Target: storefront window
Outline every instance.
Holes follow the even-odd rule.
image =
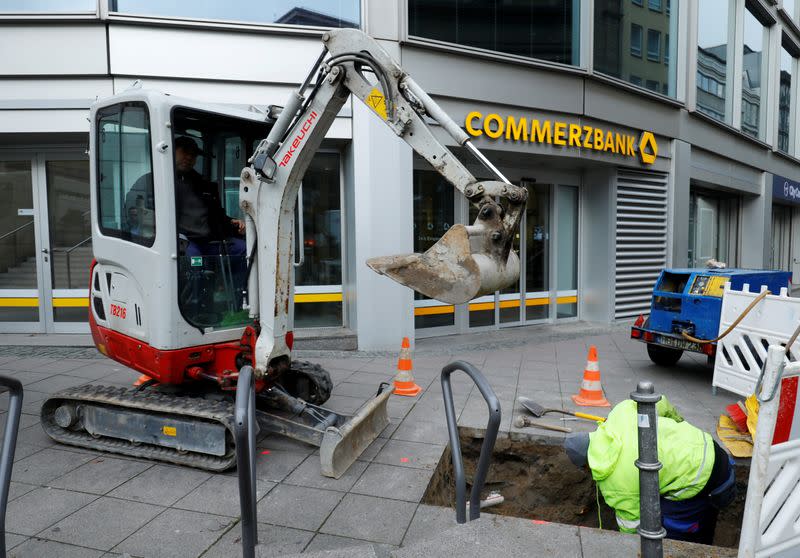
[[[0,13],[69,13],[88,12],[95,13],[97,4],[95,0],[3,0],[0,4]]]
[[[760,125],[761,117],[761,87],[764,71],[764,47],[766,40],[766,30],[764,26],[756,17],[748,6],[744,13],[743,67],[742,84],[742,109],[741,127],[742,131],[756,138],[762,138],[763,131]]]
[[[227,2],[185,2],[178,0],[109,0],[109,11],[115,13],[174,18],[236,21],[248,23],[300,25],[328,28],[357,28],[360,24],[360,0],[338,0],[334,2],[327,0],[271,0],[267,2],[255,0],[235,0]]]
[[[579,64],[580,1],[575,0],[539,0],[532,2],[525,0],[454,0],[443,2],[439,0],[409,0],[409,34],[425,38],[554,62],[575,65]]]
[[[578,280],[577,253],[578,225],[578,188],[570,186],[558,186],[557,193],[557,249],[556,253],[557,261],[557,318],[577,317],[577,284]]]
[[[423,253],[435,244],[454,223],[454,188],[437,171],[415,170],[413,175],[414,201],[414,252]],[[455,324],[455,306],[447,305],[415,292],[415,328],[451,326]]]
[[[675,53],[667,49],[675,49],[677,33],[677,3],[664,9],[664,2],[648,0],[647,5],[635,2],[620,2],[616,0],[596,0],[594,12],[595,31],[594,36],[594,60],[595,70],[639,86],[643,83],[648,89],[672,97],[676,96],[676,80]],[[673,41],[667,39],[671,34]]]
[[[779,150],[785,153],[789,153],[790,149],[790,134],[791,130],[790,115],[792,92],[792,75],[796,60],[785,47],[780,50],[779,102],[778,147]]]
[[[304,264],[296,269],[295,282],[295,327],[338,327],[343,325],[342,302],[342,244],[340,154],[333,152],[317,152],[303,179],[303,238]]]
[[[704,0],[698,3],[698,42],[696,86],[696,103],[697,111],[722,122],[730,122],[730,116],[727,109],[727,81],[729,72],[728,65],[728,36],[729,0]]]
[[[689,246],[689,252],[688,257],[689,267],[705,267],[708,261],[713,259],[725,263],[729,267],[734,267],[738,264],[736,241],[738,237],[738,215],[739,201],[737,197],[724,196],[711,192],[702,191],[690,193]]]
[[[523,181],[522,185],[528,190],[528,200],[525,212],[525,232],[526,238],[525,261],[525,292],[526,306],[525,319],[529,321],[549,318],[550,294],[550,195],[551,185]]]

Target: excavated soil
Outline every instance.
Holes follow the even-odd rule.
[[[543,437],[515,440],[506,437],[497,440],[482,497],[486,497],[491,491],[499,491],[504,497],[506,502],[485,510],[495,514],[612,530],[617,528],[613,510],[606,505],[596,488],[587,468],[576,468],[567,458],[558,439]],[[736,470],[738,494],[735,502],[720,513],[715,534],[715,546],[737,547],[739,537],[750,465],[737,465]],[[449,446],[444,453],[426,491],[423,502],[433,505],[455,507],[454,479]],[[470,490],[483,439],[472,436],[462,431],[460,435],[467,482],[467,498]]]

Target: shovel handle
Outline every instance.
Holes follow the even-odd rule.
[[[574,413],[569,413],[576,417],[602,422],[605,422],[606,419],[603,417],[593,415],[580,412],[572,412]]]

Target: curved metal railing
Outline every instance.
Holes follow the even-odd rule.
[[[17,379],[6,376],[0,376],[0,385],[9,389],[10,398],[0,460],[0,556],[6,556],[5,522],[7,505],[18,429],[20,420],[23,395],[22,385]]]
[[[255,410],[255,397],[254,376],[252,367],[246,365],[240,369],[238,378],[234,416],[237,466],[241,514],[241,528],[242,554],[243,558],[255,558],[255,547],[258,543],[257,524],[255,458],[255,431],[256,427]]]
[[[441,380],[456,486],[456,517],[459,524],[466,523],[466,482],[462,454],[455,413],[450,376],[455,371],[463,371],[473,380],[487,404],[489,412],[489,418],[472,486],[469,503],[469,521],[480,517],[480,495],[485,483],[492,452],[495,444],[501,419],[501,407],[497,397],[485,376],[473,365],[464,361],[455,361],[445,366],[441,373]]]

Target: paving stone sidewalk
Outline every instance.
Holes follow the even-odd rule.
[[[328,551],[350,556],[421,555],[424,549],[435,554],[437,543],[421,544],[441,532],[445,536],[456,525],[453,511],[419,503],[447,442],[439,374],[442,366],[455,359],[467,360],[484,371],[498,395],[503,410],[502,435],[520,436],[525,433],[511,426],[517,397],[523,394],[546,406],[575,408],[569,396],[578,390],[589,344],[597,345],[604,389],[612,404],[626,398],[640,379],[652,379],[693,424],[712,432],[717,416],[734,398],[727,394],[711,395],[711,370],[702,358],[686,354],[675,368],[659,368],[648,361],[644,346],[629,339],[626,327],[563,326],[529,327],[495,333],[421,340],[415,346],[414,376],[425,391],[416,398],[392,396],[388,405],[391,424],[340,480],[321,476],[317,448],[279,437],[265,437],[258,442],[257,469],[258,484],[259,556],[277,556]],[[91,556],[203,557],[240,556],[238,487],[235,473],[216,474],[54,444],[41,430],[38,415],[40,403],[48,394],[67,387],[89,383],[129,386],[138,374],[84,349],[65,347],[4,347],[0,347],[0,374],[12,374],[24,383],[25,397],[7,514],[7,541],[10,557]],[[352,412],[394,375],[397,355],[307,351],[297,356],[318,362],[329,370],[335,385],[329,406],[339,412]],[[484,428],[487,416],[485,403],[464,374],[453,374],[453,391],[460,426]],[[611,533],[585,534],[582,528],[563,526],[578,545],[565,546],[557,556],[602,556],[596,548],[629,549],[632,539]],[[495,521],[495,537],[517,533],[506,519]],[[477,544],[482,527],[475,527],[467,538]],[[591,429],[593,424],[574,421],[569,426]],[[606,555],[628,556],[624,550]],[[565,424],[554,417],[552,424]],[[604,415],[609,409],[594,409]]]

